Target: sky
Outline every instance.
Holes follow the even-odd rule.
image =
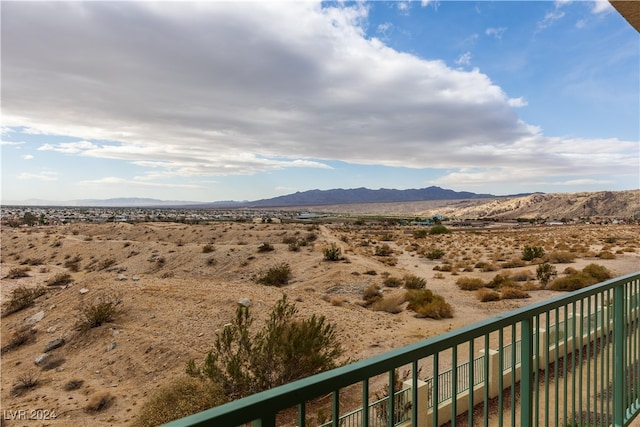
[[[605,1],[459,1],[323,2],[298,0],[249,2],[1,1],[1,202],[35,199],[55,201],[136,197],[203,202],[264,199],[306,190],[361,187],[406,189],[436,186],[454,190],[501,195],[541,191],[548,193],[640,189],[640,35]]]

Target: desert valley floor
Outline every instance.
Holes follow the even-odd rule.
[[[534,263],[521,261],[524,246],[542,246],[561,277],[567,266],[577,270],[593,263],[606,267],[615,277],[640,270],[640,227],[632,225],[578,225],[461,229],[451,228],[452,233],[435,235],[419,232],[420,226],[326,223],[317,224],[212,222],[208,224],[144,223],[77,224],[23,228],[2,228],[1,293],[5,306],[16,288],[43,288],[47,291],[28,308],[2,316],[2,410],[54,410],[57,418],[47,421],[3,420],[3,425],[102,426],[131,424],[148,397],[161,386],[184,373],[187,359],[202,360],[218,332],[233,318],[239,299],[247,298],[259,326],[278,299],[285,293],[296,305],[300,316],[322,315],[335,324],[344,349],[343,361],[362,359],[526,305],[562,294],[539,286]],[[437,320],[417,317],[401,300],[405,289],[383,285],[388,277],[404,278],[408,274],[426,279],[426,288],[444,297],[454,310],[453,318]],[[476,277],[488,282],[498,274],[517,277],[517,286],[528,292],[530,298],[480,302],[475,291],[463,291],[455,283],[462,277]],[[76,328],[81,308],[103,295],[118,295],[118,313],[112,322],[82,332]],[[370,285],[379,285],[385,299],[397,298],[397,310],[379,311],[364,306],[363,293]],[[293,275],[287,286],[278,287],[256,284],[256,278],[272,267],[287,264]],[[50,351],[51,362],[38,367],[34,362],[48,344],[61,337],[61,346]],[[15,394],[15,386],[26,376],[37,377],[37,387]],[[322,251],[333,244],[340,248],[343,259],[335,262],[325,260]],[[29,335],[24,344],[11,347],[12,340],[27,329]],[[106,398],[109,404],[97,411],[90,410],[93,401]],[[426,255],[437,249],[443,253],[441,258],[430,259]],[[67,386],[75,381],[77,388]]]

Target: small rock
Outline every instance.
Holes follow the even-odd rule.
[[[53,310],[57,307],[56,304],[54,304],[50,306],[49,309],[49,310]]]
[[[242,306],[246,307],[250,307],[251,305],[251,301],[247,298],[240,298],[237,303]]]
[[[58,348],[64,345],[66,341],[65,340],[64,338],[58,338],[46,344],[45,348],[44,346],[44,351],[45,353]]]
[[[44,317],[44,311],[40,311],[29,318],[26,322],[27,325],[32,325],[41,321]]]
[[[202,337],[204,334],[205,333],[201,332],[198,334],[198,337]]]
[[[136,281],[136,282],[140,280],[140,277],[138,276],[133,276],[132,279],[132,281]]]
[[[48,334],[49,333],[54,333],[57,329],[57,327],[56,326],[52,326],[47,329]]]
[[[119,281],[126,281],[127,279],[127,277],[126,276],[122,274],[119,274],[116,276],[116,280]]]
[[[88,293],[90,291],[86,288],[81,288],[83,289],[80,289],[79,293],[83,295],[84,294]]]
[[[51,358],[51,355],[47,353],[44,353],[40,355],[34,360],[34,362],[36,365],[40,365],[44,363]]]
[[[107,347],[107,351],[111,351],[115,349],[117,347],[117,343],[115,342],[110,343]]]

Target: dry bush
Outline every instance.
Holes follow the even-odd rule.
[[[365,302],[365,306],[369,306],[373,304],[379,300],[383,298],[378,285],[376,284],[372,284],[365,288],[363,294],[363,299]]]
[[[514,258],[509,261],[502,263],[500,266],[505,269],[517,268],[524,267],[527,263],[521,259]]]
[[[490,288],[494,288],[511,287],[515,286],[515,281],[511,278],[509,274],[505,273],[501,274],[497,274],[491,281],[486,284],[486,287]]]
[[[485,285],[483,280],[479,278],[465,277],[461,277],[456,281],[456,285],[462,290],[472,291],[477,290],[484,287]]]
[[[408,274],[403,277],[404,287],[409,290],[414,289],[424,289],[427,283],[425,279],[412,274]]]
[[[595,256],[601,259],[605,259],[607,260],[614,259],[617,257],[612,252],[605,250],[603,250]]]
[[[371,309],[375,311],[382,311],[393,314],[397,314],[403,311],[402,305],[405,301],[404,295],[397,295],[395,296],[391,296],[384,298],[379,299],[370,306]]]
[[[549,284],[548,288],[559,291],[571,291],[579,289],[610,279],[612,275],[610,271],[604,267],[596,264],[589,264],[580,271],[573,270],[567,276],[555,279],[554,281]]]
[[[547,257],[547,262],[554,264],[570,263],[574,262],[575,258],[574,254],[570,252],[560,251],[552,251]]]
[[[477,295],[478,299],[482,302],[487,302],[496,301],[500,300],[500,295],[497,291],[485,288],[484,288],[477,290]]]
[[[267,242],[264,242],[258,246],[258,252],[261,253],[270,252],[275,250],[275,247],[271,244]]]
[[[392,276],[388,276],[383,282],[383,286],[394,288],[402,286],[403,282],[402,279]]]
[[[153,393],[143,405],[137,418],[133,423],[133,427],[153,427],[203,411],[222,404],[227,400],[221,387],[209,381],[190,377],[184,377],[173,381]]]
[[[500,289],[500,299],[523,299],[530,298],[530,295],[525,291],[519,288],[515,287],[504,287]]]
[[[492,263],[482,261],[477,263],[476,263],[474,267],[481,270],[483,272],[490,272],[498,270],[499,268],[498,266]]]
[[[89,400],[85,406],[85,411],[91,413],[95,413],[100,412],[108,408],[113,402],[114,398],[107,392],[99,392],[101,393],[94,394]]]
[[[449,318],[453,318],[453,307],[445,301],[443,297],[425,289],[409,289],[405,295],[405,299],[409,302],[407,308],[416,312],[419,317],[426,317],[436,319]]]
[[[210,253],[214,251],[215,249],[215,247],[211,244],[205,244],[202,249],[202,253]]]
[[[35,372],[31,371],[21,375],[18,377],[16,383],[12,387],[10,393],[11,397],[17,397],[21,396],[28,391],[36,388],[39,384],[39,376]]]
[[[516,272],[512,275],[513,280],[517,282],[524,282],[532,280],[535,278],[534,274],[529,270],[524,270]]]
[[[31,269],[31,268],[27,266],[24,266],[20,267],[15,267],[10,269],[6,277],[4,278],[12,279],[16,279],[25,277],[29,277],[28,271],[32,270]]]
[[[49,279],[46,283],[47,286],[63,286],[72,282],[73,280],[70,274],[68,273],[57,273],[53,278]]]
[[[346,299],[342,297],[332,297],[329,302],[332,306],[336,306],[340,307],[344,305],[346,301]]]
[[[86,330],[100,326],[113,320],[119,311],[119,306],[121,302],[121,298],[116,293],[104,293],[96,297],[93,302],[86,304],[80,308],[79,318],[76,327],[80,330]]]
[[[4,354],[7,352],[31,343],[35,341],[36,331],[31,329],[30,327],[22,327],[17,330],[11,333],[11,337],[6,345],[1,348],[0,352]]]
[[[46,371],[54,369],[59,367],[63,364],[64,364],[66,360],[64,357],[58,356],[53,356],[49,358],[40,366],[40,367],[42,371]]]
[[[4,303],[2,314],[3,317],[22,310],[33,305],[36,299],[40,296],[46,294],[46,288],[42,287],[33,288],[29,288],[25,286],[21,286],[14,289],[11,294],[8,301]]]
[[[68,381],[63,387],[63,391],[73,391],[78,389],[81,388],[85,381],[77,379],[76,379]]]
[[[261,274],[261,276],[256,279],[256,282],[268,286],[274,286],[279,287],[287,285],[292,276],[292,272],[290,267],[288,263],[283,263],[276,266],[269,268],[268,270]]]
[[[67,268],[73,272],[78,272],[80,269],[80,263],[82,259],[79,255],[76,255],[75,257],[66,261],[65,260],[64,267]]]

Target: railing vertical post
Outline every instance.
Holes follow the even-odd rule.
[[[613,409],[614,416],[613,425],[617,427],[623,425],[625,409],[625,370],[626,366],[625,359],[625,352],[626,328],[624,316],[625,309],[624,296],[624,286],[620,284],[614,287],[613,313],[614,311],[614,338],[613,355],[614,359],[613,388]]]
[[[253,421],[252,426],[253,427],[275,427],[276,425],[276,414],[269,414],[261,418]]]
[[[532,407],[533,403],[532,394],[532,385],[533,353],[533,341],[532,318],[530,317],[523,320],[521,324],[521,381],[520,385],[521,401],[521,421],[520,425],[523,427],[530,427],[532,424]]]

